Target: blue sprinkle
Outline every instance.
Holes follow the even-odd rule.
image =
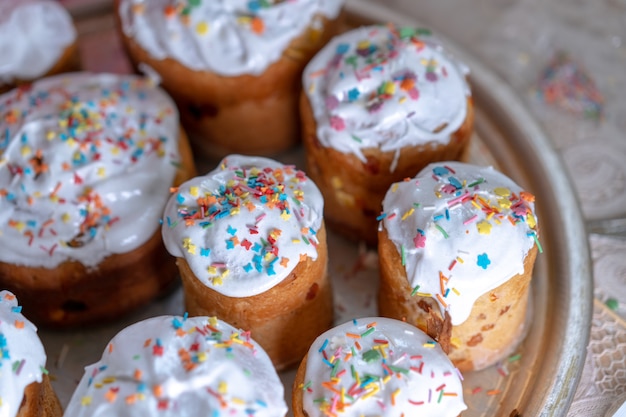
[[[487,269],[488,266],[491,262],[486,253],[485,253],[478,255],[477,264],[479,266],[483,268],[483,269]]]
[[[336,53],[341,55],[344,54],[349,51],[350,47],[349,44],[345,43],[344,43],[337,45]]]
[[[444,176],[448,174],[450,172],[446,167],[442,166],[438,166],[434,168],[433,169],[433,173],[437,176]]]

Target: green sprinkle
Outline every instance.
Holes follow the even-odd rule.
[[[406,257],[405,246],[403,245],[401,245],[401,263],[404,267],[406,264]]]
[[[520,359],[521,358],[521,354],[518,354],[514,355],[508,358],[508,362],[514,362]]]
[[[440,403],[442,399],[444,392],[443,388],[440,392],[439,397],[437,402]]]
[[[357,136],[353,134],[351,136],[353,140],[354,140],[359,143],[362,143],[362,139]]]
[[[365,352],[364,352],[362,356],[363,360],[368,363],[379,360],[381,356],[380,352],[379,351],[374,349],[371,349]]]
[[[539,251],[539,253],[543,253],[543,250],[541,245],[539,241],[536,233],[532,232],[531,234]]]
[[[302,390],[306,390],[311,386],[312,382],[310,381],[307,382],[307,383],[302,386]]]
[[[413,203],[413,207],[418,208],[421,206],[421,203]]]
[[[334,362],[333,367],[331,373],[331,378],[334,378],[339,370],[341,361],[342,360],[338,359]]]
[[[413,289],[410,295],[413,296],[419,291],[420,285],[416,285]]]
[[[437,224],[437,225],[434,226],[441,232],[445,239],[446,237],[446,239],[450,236],[447,233],[441,226]]]
[[[401,367],[399,367],[392,365],[388,365],[389,368],[393,371],[398,373],[407,374],[409,373],[409,370]]]
[[[372,327],[370,328],[359,336],[364,337],[365,337],[369,335],[375,331],[375,329],[376,328]]]
[[[605,304],[610,310],[615,311],[618,309],[619,305],[618,301],[614,298],[608,298],[605,303]]]
[[[468,188],[471,188],[484,182],[485,181],[484,178],[481,178],[468,185]]]

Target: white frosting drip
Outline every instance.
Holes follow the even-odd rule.
[[[366,148],[378,148],[382,151],[394,151],[403,147],[421,145],[429,143],[447,144],[452,134],[461,126],[467,114],[467,101],[470,91],[465,79],[467,68],[451,58],[428,32],[380,25],[358,28],[334,38],[310,61],[303,74],[303,83],[317,123],[317,137],[323,145],[345,153],[353,153],[365,162],[362,150]]]
[[[22,315],[16,297],[8,291],[0,291],[0,417],[15,417],[21,405],[25,388],[32,383],[41,383],[46,360],[46,355],[41,341],[38,336],[36,327]]]
[[[535,242],[536,218],[534,214],[534,197],[525,192],[509,178],[489,167],[480,167],[457,162],[433,163],[423,169],[413,180],[392,184],[383,201],[383,227],[405,261],[408,283],[420,294],[430,294],[439,304],[443,311],[448,310],[453,325],[461,324],[467,319],[477,298],[502,284],[515,275],[524,272],[524,258]],[[442,284],[445,290],[442,295]]]
[[[173,162],[178,162],[178,115],[172,101],[164,92],[139,77],[78,73],[53,77],[35,82],[30,90],[14,90],[0,97],[0,261],[15,264],[53,268],[65,261],[76,260],[87,266],[95,266],[108,255],[128,252],[145,243],[158,229],[160,220],[176,170]]]
[[[271,64],[277,61],[292,40],[302,34],[307,27],[313,23],[314,16],[321,15],[332,19],[338,16],[343,0],[271,0],[266,2],[245,0],[200,0],[197,5],[190,5],[191,2],[171,0],[122,0],[119,9],[124,33],[135,41],[156,59],[173,58],[192,70],[209,71],[228,76],[248,74],[259,75]]]
[[[88,366],[65,411],[64,417],[114,416],[171,417],[225,416],[240,417],[284,417],[287,411],[283,386],[268,356],[259,345],[245,333],[215,318],[162,316],[148,319],[125,328],[112,339],[99,362]]]
[[[64,50],[76,40],[77,36],[72,20],[68,12],[59,4],[55,1],[29,0],[3,0],[0,4],[0,82],[10,83],[15,79],[31,80],[42,76],[49,71],[60,58]]]
[[[419,329],[400,321],[386,318],[370,317],[348,322],[329,330],[317,338],[308,352],[303,391],[303,408],[309,417],[321,417],[329,415],[348,416],[416,416],[457,417],[465,408],[460,374],[438,344]],[[321,384],[333,380],[332,388],[340,392],[345,390],[345,396],[335,394]]]
[[[233,297],[247,297],[261,293],[275,286],[288,276],[300,261],[301,255],[317,259],[317,233],[322,223],[323,199],[317,186],[300,171],[267,158],[232,155],[222,160],[216,169],[204,176],[197,177],[183,184],[167,203],[162,232],[166,247],[173,256],[185,259],[197,278],[207,286],[225,295]]]

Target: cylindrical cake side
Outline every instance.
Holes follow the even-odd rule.
[[[328,258],[325,227],[323,225],[316,234],[319,238],[318,257],[314,260],[309,257],[303,257],[298,264],[282,282],[263,293],[247,297],[229,297],[204,285],[193,273],[183,258],[177,258],[183,284],[186,310],[193,316],[202,315],[215,316],[237,327],[251,331],[252,337],[264,348],[278,370],[284,369],[300,361],[313,340],[332,325],[333,317],[331,284],[327,272],[327,264]]]
[[[479,370],[487,367],[508,356],[517,347],[525,332],[530,285],[537,249],[534,245],[524,259],[524,270],[496,288],[480,296],[473,305],[468,319],[459,325],[452,326],[447,315],[442,315],[440,307],[432,296],[417,292],[409,285],[405,268],[402,264],[401,256],[393,243],[388,239],[385,229],[379,232],[380,284],[378,296],[379,313],[383,316],[403,320],[421,329],[439,342],[447,351],[454,364],[462,371]]]
[[[300,99],[300,108],[302,124],[302,137],[308,174],[318,186],[324,196],[325,206],[325,219],[331,229],[352,240],[362,240],[371,245],[375,245],[377,241],[378,218],[382,209],[382,201],[390,185],[405,178],[414,176],[432,161],[451,160],[466,161],[470,142],[473,131],[474,115],[472,96],[467,97],[467,116],[461,126],[451,136],[450,142],[446,144],[432,143],[403,147],[395,151],[383,151],[376,147],[361,149],[365,162],[355,154],[342,152],[332,147],[324,146],[317,136],[317,125],[308,97],[303,93]]]

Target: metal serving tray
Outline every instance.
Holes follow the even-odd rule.
[[[538,258],[532,285],[533,306],[527,336],[515,355],[503,363],[485,370],[464,375],[465,399],[469,408],[462,417],[489,416],[565,416],[571,402],[582,372],[590,328],[592,301],[592,279],[587,239],[578,203],[563,166],[551,143],[511,89],[482,63],[446,39],[442,39],[452,52],[469,66],[476,111],[476,132],[472,146],[470,160],[478,164],[493,164],[536,195],[543,253]],[[63,404],[67,404],[85,366],[98,360],[109,339],[129,324],[155,315],[184,313],[181,288],[170,296],[154,303],[123,320],[93,329],[70,332],[39,331],[48,353],[48,367],[56,390]],[[375,315],[378,272],[375,252],[340,238],[329,231],[330,274],[335,288],[336,323],[340,323],[354,318]],[[415,26],[419,23],[393,11],[381,2],[365,0],[348,0],[347,8],[350,25],[392,21],[399,24]],[[76,17],[86,21],[79,23],[79,31],[87,37],[109,40],[114,38],[110,1],[95,0],[94,5],[99,15],[94,17],[84,5],[77,9]],[[278,157],[283,161],[303,167],[302,149]],[[294,371],[280,374],[289,400]],[[111,63],[103,59],[101,67],[97,60],[86,65],[90,69],[110,70]],[[212,168],[212,161],[198,161],[200,170]],[[99,51],[100,56],[123,56],[119,53]]]

